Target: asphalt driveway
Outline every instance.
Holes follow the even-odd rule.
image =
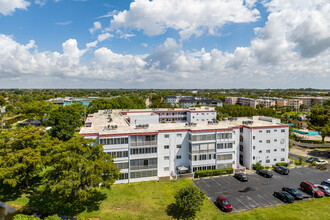
[[[206,195],[211,201],[215,203],[216,197],[220,195],[224,196],[229,200],[233,207],[233,212],[235,213],[250,210],[259,207],[264,207],[273,206],[278,204],[282,204],[284,203],[272,195],[274,191],[280,191],[283,186],[293,187],[299,190],[299,186],[302,181],[308,181],[319,185],[321,181],[326,179],[330,179],[330,173],[309,167],[302,167],[300,168],[291,168],[289,175],[282,175],[273,171],[274,176],[271,178],[265,178],[254,173],[247,174],[249,179],[248,182],[241,182],[232,176],[203,178],[198,180],[193,180],[197,187],[204,191]],[[300,191],[306,198],[310,198],[312,196]]]

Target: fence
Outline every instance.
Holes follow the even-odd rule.
[[[300,147],[309,148],[330,148],[330,143],[317,144],[313,143],[305,143],[292,140],[290,140],[291,143]]]

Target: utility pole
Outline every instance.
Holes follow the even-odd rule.
[[[86,105],[84,105],[84,123],[86,120]]]

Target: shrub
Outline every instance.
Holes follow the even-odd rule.
[[[316,168],[324,171],[327,170],[327,166],[323,164],[318,164],[317,163]]]
[[[220,169],[210,170],[206,170],[200,171],[202,170],[196,170],[195,173],[195,177],[201,178],[200,177],[214,176],[221,175],[232,174],[233,172],[233,168],[227,168],[225,169]]]
[[[299,157],[299,164],[301,165],[304,159],[304,157],[300,156]]]
[[[287,167],[290,165],[288,163],[284,162],[283,162],[276,163],[276,166],[283,166]]]
[[[175,203],[170,204],[167,208],[167,213],[175,218],[180,219],[193,219],[196,215],[196,213],[200,211],[205,197],[204,192],[200,190],[195,186],[192,185],[187,187],[183,188],[176,193],[175,198]]]
[[[260,170],[264,168],[261,164],[260,162],[255,163],[257,164],[252,164],[253,171],[254,170]]]

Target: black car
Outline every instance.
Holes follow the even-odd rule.
[[[234,176],[235,178],[241,181],[248,181],[248,178],[246,174],[242,173],[235,173]]]
[[[282,191],[284,191],[288,193],[293,197],[295,198],[293,199],[300,200],[304,198],[302,194],[300,193],[295,189],[291,187],[284,187],[283,186]]]
[[[275,191],[273,195],[281,200],[286,203],[292,203],[294,202],[294,198],[287,192],[282,191],[280,192]]]
[[[284,175],[288,175],[289,173],[289,169],[287,167],[283,166],[274,166],[274,171],[278,172],[279,173]]]
[[[258,174],[267,178],[271,178],[273,176],[272,172],[268,171],[270,170],[266,170],[262,169],[264,170],[257,170],[257,172]]]

